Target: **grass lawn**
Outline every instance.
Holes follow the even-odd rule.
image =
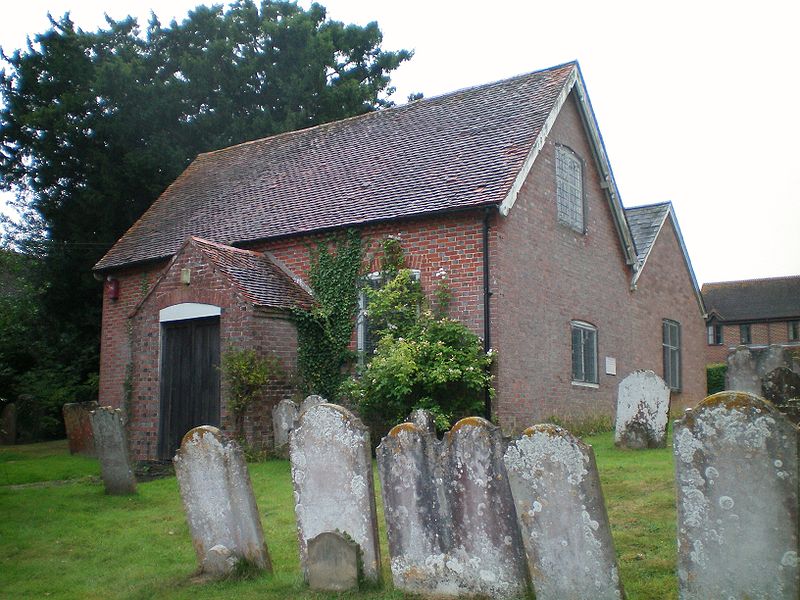
[[[70,598],[93,599],[126,598],[335,598],[382,599],[407,597],[391,587],[380,494],[378,504],[385,587],[342,596],[309,593],[300,576],[288,461],[274,460],[249,466],[275,573],[249,580],[199,583],[193,579],[196,561],[174,477],[139,484],[135,497],[107,497],[97,477],[100,471],[95,460],[69,456],[65,441],[0,448],[0,598]],[[629,599],[677,599],[674,484],[671,450],[624,451],[613,448],[612,433],[586,438],[594,446],[624,583]]]

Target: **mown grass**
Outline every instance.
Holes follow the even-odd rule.
[[[312,594],[304,585],[300,573],[288,462],[278,460],[249,465],[274,569],[274,575],[204,584],[195,578],[196,561],[174,477],[139,484],[135,497],[107,497],[96,477],[99,471],[95,460],[68,456],[64,442],[0,448],[0,525],[0,598],[143,598],[314,598],[397,599],[407,597],[391,587],[380,495],[378,505],[385,582],[382,588],[341,595]],[[632,599],[677,599],[675,572],[675,514],[671,450],[624,451],[614,448],[611,433],[586,438],[594,446],[627,596]],[[58,480],[60,484],[32,483]]]

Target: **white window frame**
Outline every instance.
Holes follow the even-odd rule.
[[[365,289],[360,289],[358,299],[358,311],[356,321],[356,347],[358,354],[360,364],[364,363],[365,354],[367,350],[366,345],[368,328],[367,307],[367,299]],[[362,277],[364,282],[371,281],[380,281],[383,273],[380,271],[374,271]],[[403,269],[410,271],[412,278],[416,281],[420,281],[421,270],[417,269]]]
[[[557,216],[560,223],[581,234],[585,234],[585,207],[583,173],[583,162],[576,153],[569,148],[560,144],[556,145],[555,162],[556,186],[556,198]]]
[[[707,341],[708,345],[716,346],[724,344],[723,325],[718,323],[716,324],[709,324],[707,327]]]
[[[682,358],[681,354],[682,338],[681,326],[680,322],[670,319],[663,319],[662,324],[663,373],[665,382],[673,391],[680,391],[682,387]],[[675,368],[672,367],[673,361],[675,357]]]
[[[571,380],[573,385],[592,387],[598,387],[599,383],[597,327],[587,322],[574,320],[570,321],[570,358]],[[581,331],[580,352],[581,361],[580,368],[581,373],[576,374],[575,353],[575,331]],[[587,348],[591,351],[591,357],[593,360],[593,372],[587,377]],[[591,345],[587,346],[587,340]]]

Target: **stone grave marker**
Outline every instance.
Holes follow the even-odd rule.
[[[762,396],[774,404],[779,407],[785,406],[789,400],[800,398],[800,376],[787,367],[780,366],[763,376],[761,381],[762,385]]]
[[[760,348],[751,350],[751,354],[755,362],[757,373],[762,379],[769,373],[780,367],[784,367],[790,370],[792,369],[792,357],[789,351],[786,347],[776,344],[772,344],[765,348]]]
[[[7,403],[3,408],[2,413],[0,416],[0,445],[14,445],[16,442],[16,435],[17,413],[15,403]]]
[[[79,454],[85,456],[96,456],[92,431],[92,427],[90,417],[90,413],[98,408],[99,404],[93,401],[78,403],[70,403],[63,405],[62,410],[70,454]]]
[[[100,407],[89,413],[95,449],[100,463],[106,494],[119,495],[133,494],[136,490],[136,482],[129,454],[128,443],[121,410],[106,406]]]
[[[295,425],[298,415],[298,408],[295,402],[289,399],[283,399],[272,409],[273,424],[274,449],[278,455],[288,455],[288,448],[289,436]]]
[[[741,345],[729,353],[726,359],[727,369],[726,368],[725,384],[726,390],[732,390],[746,392],[758,395],[761,394],[761,385],[760,376],[757,370],[756,360],[752,355],[749,348]]]
[[[261,522],[244,456],[238,444],[226,438],[220,430],[211,426],[200,426],[191,430],[185,435],[173,461],[188,524],[201,572],[214,577],[225,576],[233,570],[240,559],[264,570],[272,572],[270,557],[264,539]]]
[[[497,598],[507,598],[523,595],[528,590],[524,553],[507,475],[503,461],[504,445],[500,429],[482,418],[469,417],[458,421],[446,435],[442,460],[442,472],[446,498],[452,523],[452,545],[446,561],[448,570],[456,575],[455,583],[461,595],[484,595]]]
[[[356,543],[337,532],[323,532],[308,541],[308,582],[311,589],[323,591],[333,591],[338,592],[357,589],[359,581],[359,548]]]
[[[545,424],[529,428],[507,448],[504,458],[527,558],[528,569],[537,600],[557,600],[571,598],[602,600],[616,600],[624,598],[605,505],[592,448],[561,427]]]
[[[615,431],[615,443],[619,446],[636,449],[665,447],[670,399],[670,389],[662,379],[651,370],[637,370],[625,377],[619,384]]]
[[[455,582],[457,575],[449,571],[447,554],[452,544],[452,534],[449,515],[444,500],[444,489],[438,467],[441,448],[433,433],[409,422],[395,426],[382,441],[376,451],[389,547],[391,572],[395,587],[408,592],[425,594],[456,595],[460,589]]]
[[[369,432],[353,414],[338,405],[322,403],[301,412],[298,423],[290,437],[290,456],[301,564],[305,580],[309,580],[308,541],[322,533],[338,531],[352,539],[361,549],[364,579],[376,582],[380,580],[380,560]]]
[[[674,441],[678,513],[678,572],[680,597],[685,600],[716,598],[760,598],[796,600],[800,592],[800,576],[798,572],[798,430],[768,402],[753,394],[727,391],[710,396],[675,422]]]
[[[424,409],[415,409],[410,414],[407,420],[408,422],[412,423],[422,431],[433,433],[436,434],[435,419],[433,413]]]
[[[300,406],[298,416],[314,406],[327,402],[326,399],[318,395],[308,395],[302,402]]]

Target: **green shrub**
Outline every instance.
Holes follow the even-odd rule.
[[[255,400],[262,396],[268,383],[280,374],[280,368],[277,359],[273,356],[261,356],[252,349],[226,351],[222,357],[222,375],[228,387],[227,407],[234,419],[235,433],[239,438],[243,435],[243,429],[244,415]]]
[[[724,390],[727,367],[725,363],[715,363],[706,366],[707,388],[707,394],[710,395]]]

